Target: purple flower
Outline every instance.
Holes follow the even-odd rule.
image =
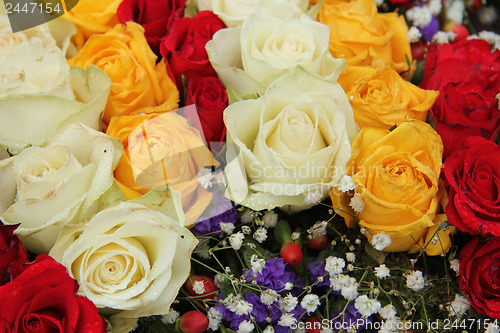
[[[309,275],[311,283],[314,283],[320,276],[324,277],[323,281],[316,284],[317,287],[329,286],[330,285],[329,280],[330,276],[328,275],[325,276],[327,273],[325,269],[325,261],[323,260],[315,260],[310,263],[306,266],[309,273]]]
[[[271,318],[272,322],[276,322],[280,319],[281,315],[281,311],[279,308],[278,302],[275,302],[270,305],[263,304],[260,299],[260,296],[254,293],[250,293],[245,295],[245,300],[253,305],[252,315],[254,316],[256,322],[263,323],[267,323],[267,318]]]
[[[233,312],[226,308],[223,304],[219,303],[214,306],[215,309],[221,313],[222,317],[223,320],[227,323],[229,323],[230,328],[235,331],[238,330],[240,323],[246,320],[250,320],[250,317],[247,315],[238,315],[234,312]],[[220,302],[223,299],[219,299]]]
[[[259,273],[257,273],[255,279],[258,285],[264,287],[275,290],[279,292],[283,290],[287,282],[291,282],[295,285],[293,286],[302,285],[302,281],[298,278],[293,270],[290,266],[286,264],[282,258],[274,258],[266,261],[265,268]],[[247,275],[247,282],[251,282],[254,274],[253,270],[249,270],[244,274]]]
[[[433,15],[430,23],[426,26],[420,29],[423,39],[427,40],[427,41],[431,42],[433,37],[439,30],[439,22],[437,18]]]
[[[220,222],[231,223],[235,224],[238,214],[238,212],[233,202],[226,198],[224,195],[217,191],[218,192],[213,192],[213,201],[202,216],[198,220],[191,230],[192,230],[195,235],[202,236],[208,234],[217,235],[221,233]]]

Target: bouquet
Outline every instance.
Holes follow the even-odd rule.
[[[0,332],[124,333],[129,332],[386,332],[499,332],[500,304],[500,37],[496,23],[498,2],[452,0],[261,0],[82,0],[72,3],[23,4],[9,0],[1,14],[0,92]]]

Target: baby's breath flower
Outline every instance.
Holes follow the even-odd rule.
[[[252,333],[255,327],[253,323],[249,321],[245,320],[246,321],[241,322],[238,328],[237,333]]]
[[[228,235],[231,235],[233,233],[235,226],[233,223],[220,222],[219,224],[222,231]]]
[[[247,224],[252,222],[255,217],[255,212],[251,210],[246,210],[241,216],[240,218],[242,222],[243,223]]]
[[[363,295],[356,298],[354,306],[362,316],[367,317],[378,312],[380,310],[381,306],[380,302],[374,299],[369,299],[367,295]]]
[[[275,290],[269,289],[264,291],[263,291],[260,296],[260,299],[263,304],[270,305],[276,301],[277,301],[279,295],[278,294]]]
[[[267,238],[267,229],[263,227],[260,227],[254,232],[253,237],[256,241],[260,243],[264,242]]]
[[[391,244],[392,242],[391,237],[385,233],[381,232],[374,235],[371,242],[372,246],[377,250],[381,251]]]
[[[317,221],[312,227],[307,230],[308,234],[313,238],[325,235],[326,234],[327,222],[325,221]]]
[[[414,291],[418,291],[424,288],[425,284],[425,281],[422,272],[418,270],[416,270],[406,275],[406,286]]]
[[[270,210],[266,212],[262,218],[263,224],[266,228],[271,228],[275,227],[278,221],[278,215],[272,210]]]
[[[304,200],[304,205],[316,204],[319,203],[323,196],[323,194],[318,190],[311,190],[306,193]]]
[[[294,241],[299,239],[300,237],[300,232],[293,232],[291,235],[291,240]]]
[[[419,41],[421,37],[422,36],[420,31],[417,27],[413,26],[409,29],[409,30],[406,36],[409,42],[411,43],[415,43]]]
[[[298,303],[298,301],[296,297],[295,297],[290,293],[284,297],[280,299],[279,303],[280,305],[280,309],[281,309],[286,312],[290,312],[293,311]]]
[[[375,274],[378,278],[383,279],[390,276],[390,271],[385,264],[381,264],[380,266],[375,268]]]
[[[458,259],[454,259],[450,261],[450,265],[451,269],[456,273],[457,276],[459,273],[459,269],[460,263]]]
[[[229,237],[229,241],[234,250],[238,251],[241,247],[243,243],[244,235],[242,232],[238,232],[234,234],[233,234]]]
[[[251,268],[254,273],[260,273],[265,267],[265,260],[262,258],[258,258],[257,255],[252,255],[250,260]]]
[[[176,319],[179,317],[179,312],[173,309],[169,309],[171,310],[166,314],[161,317],[161,321],[166,324],[174,324]]]
[[[197,280],[193,282],[192,287],[194,292],[199,295],[203,294],[205,291],[205,286],[204,282],[200,280]]]
[[[465,313],[470,307],[470,303],[467,298],[456,293],[455,298],[452,302],[450,302],[446,308],[450,314],[450,316],[455,316],[459,318],[463,316]]]
[[[342,192],[347,192],[355,189],[355,183],[351,176],[347,175],[344,175],[339,182],[339,183],[336,187]]]
[[[360,193],[355,193],[353,197],[351,199],[349,205],[355,212],[360,213],[364,208],[365,204]]]
[[[242,226],[242,230],[243,234],[247,235],[251,234],[252,230],[249,226]]]
[[[289,327],[296,324],[297,320],[294,316],[293,313],[283,313],[281,317],[278,322],[278,325],[285,327]]]
[[[384,319],[391,319],[396,317],[397,312],[395,308],[392,304],[389,304],[379,310],[379,315]]]
[[[313,294],[308,294],[302,299],[301,306],[309,313],[313,312],[316,310],[320,303],[319,298],[317,295]]]
[[[355,254],[351,252],[347,252],[346,255],[346,260],[349,262],[355,263],[353,262],[355,262],[355,258],[356,258]]]
[[[216,309],[212,307],[208,311],[207,316],[209,320],[209,328],[214,331],[218,330],[220,325],[222,321],[222,314]]]
[[[344,259],[335,257],[334,256],[330,256],[324,261],[326,262],[325,267],[325,271],[329,273],[330,275],[334,275],[342,273],[344,266],[345,268],[345,263]]]

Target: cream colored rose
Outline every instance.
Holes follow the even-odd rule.
[[[169,311],[170,306],[190,272],[190,256],[197,243],[196,237],[182,225],[182,211],[179,215],[180,198],[175,192],[168,190],[151,192],[136,200],[123,202],[105,209],[81,224],[66,226],[50,254],[68,268],[68,273],[78,281],[81,293],[96,304],[102,315],[109,315],[115,332],[121,321],[145,316],[165,314]]]
[[[330,32],[328,26],[312,20],[302,12],[300,8],[284,0],[275,0],[259,4],[251,14],[245,18],[241,28],[220,29],[206,45],[208,55],[213,66],[226,87],[230,87],[239,95],[249,97],[262,94],[271,83],[278,78],[300,67],[311,73],[330,81],[336,81],[342,69],[344,63],[344,59],[334,59],[328,49],[328,43]]]
[[[122,143],[118,140],[79,124],[75,124],[59,132],[46,147],[33,147],[27,148],[17,155],[0,161],[0,185],[2,189],[0,200],[0,219],[7,224],[20,224],[16,231],[25,248],[35,253],[47,253],[53,245],[64,224],[94,215],[108,195],[113,195],[113,171],[121,157]],[[118,189],[116,196],[122,196]]]
[[[0,9],[0,57],[7,55],[13,48],[34,36],[41,38],[45,44],[55,44],[66,54],[70,55],[76,51],[75,47],[71,44],[70,39],[72,35],[76,34],[76,26],[72,23],[60,18],[55,19],[47,23],[39,25],[33,28],[13,33],[7,14]]]
[[[14,48],[5,56],[0,59],[0,126],[0,146],[7,148],[14,154],[19,152],[28,145],[43,145],[59,129],[69,124],[76,123],[82,123],[94,129],[99,129],[99,117],[106,104],[111,82],[105,73],[93,65],[85,70],[80,68],[70,68],[62,52],[55,44],[45,43],[41,38],[32,37]]]
[[[287,75],[274,82],[260,98],[233,103],[224,111],[224,118],[227,129],[227,141],[235,144],[239,150],[239,156],[230,156],[225,172],[228,180],[228,194],[235,202],[256,210],[269,209],[288,205],[306,207],[324,198],[331,187],[337,185],[346,171],[346,165],[351,155],[350,142],[359,130],[354,121],[353,112],[346,95],[338,83],[329,82],[298,69],[295,73]]]
[[[246,16],[248,16],[256,6],[260,3],[274,0],[197,0],[197,6],[199,11],[206,10],[212,11],[229,27],[237,27],[241,26]],[[288,0],[286,1],[297,6],[305,13],[310,14],[312,19],[315,19],[318,13],[319,8],[314,7],[308,12],[309,0]]]

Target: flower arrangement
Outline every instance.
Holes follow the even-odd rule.
[[[61,15],[47,16],[51,21],[14,34],[10,26],[21,8],[7,5],[1,14],[0,97],[0,331],[85,333],[208,332],[499,332],[500,308],[500,147],[500,36],[495,25],[498,3],[455,0],[406,1],[336,0],[80,0]]]

